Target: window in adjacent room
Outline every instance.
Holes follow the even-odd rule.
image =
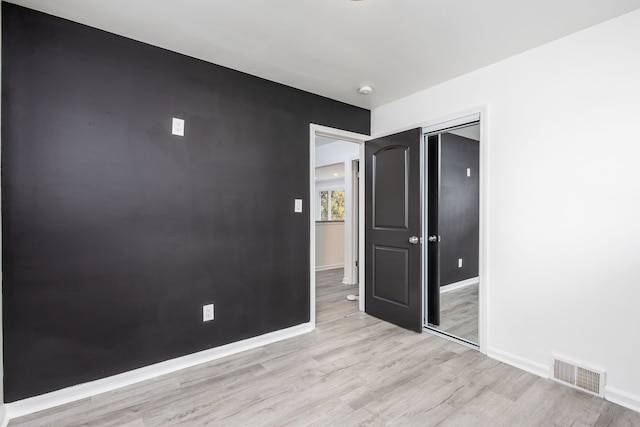
[[[322,190],[318,192],[319,196],[320,216],[319,221],[344,221],[345,217],[345,193],[344,189],[336,189],[332,190]]]

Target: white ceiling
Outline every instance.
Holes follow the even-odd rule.
[[[477,123],[473,125],[460,128],[453,130],[449,130],[448,133],[449,133],[467,138],[477,141],[480,141],[480,127]]]
[[[335,142],[339,140],[331,138],[320,136],[316,136],[315,139],[315,144],[316,148],[324,146]]]
[[[327,181],[344,181],[344,163],[338,163],[334,164],[315,168],[315,178],[316,182]]]
[[[10,0],[16,3],[251,74],[362,107],[371,108],[379,106],[617,16],[640,8],[640,0],[363,0],[181,0]],[[365,84],[374,86],[374,93],[365,97],[357,93],[357,88]]]

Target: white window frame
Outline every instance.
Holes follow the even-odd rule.
[[[316,192],[316,207],[317,205],[316,214],[316,222],[344,221],[346,219],[332,219],[331,216],[332,211],[331,206],[331,193],[335,191],[342,191],[346,193],[344,186],[328,186],[326,187],[318,188]],[[321,201],[321,193],[324,191],[328,191],[328,220],[322,220],[321,217],[322,208]]]

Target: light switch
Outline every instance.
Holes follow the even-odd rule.
[[[458,260],[458,268],[462,268],[463,264],[463,259],[461,258],[459,259]]]
[[[303,212],[303,208],[302,199],[295,199],[295,201],[294,212],[299,213]]]
[[[210,321],[214,320],[214,304],[208,304],[203,306],[203,322]]]
[[[467,177],[471,177],[471,169],[469,168],[467,168]]]
[[[172,120],[172,134],[178,136],[184,136],[184,119],[174,118]]]

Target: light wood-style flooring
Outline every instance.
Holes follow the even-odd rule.
[[[440,313],[441,321],[439,326],[433,328],[446,333],[463,339],[473,343],[478,344],[478,307],[479,305],[478,284],[474,284],[440,294]]]
[[[346,299],[348,294],[358,295],[358,285],[346,285],[342,284],[343,276],[343,268],[321,271],[316,273],[316,326],[340,319],[358,313],[358,301],[350,301]]]
[[[11,421],[10,426],[248,426],[509,426],[640,426],[640,414],[493,360],[472,349],[427,333],[420,334],[402,329],[344,306],[339,286],[325,294],[323,287],[334,285],[318,278],[318,318],[323,317],[315,332],[231,356],[67,405]],[[332,307],[328,295],[334,293],[336,305]],[[351,287],[345,294],[355,292]]]

